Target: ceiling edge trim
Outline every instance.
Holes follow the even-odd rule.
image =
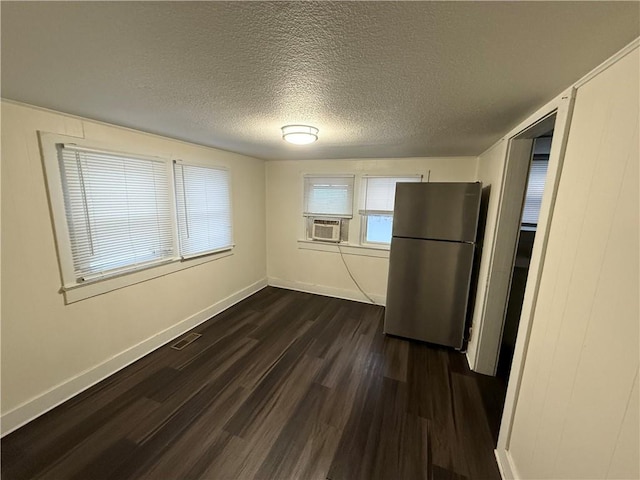
[[[640,37],[638,37],[620,50],[611,56],[577,81],[572,86],[577,89],[581,87],[602,72],[627,55],[631,53],[640,46]]]

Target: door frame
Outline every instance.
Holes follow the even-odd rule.
[[[505,248],[498,239],[510,230],[500,219],[513,222],[511,215],[504,215],[506,210],[513,209],[514,202],[521,207],[523,193],[505,187],[522,166],[508,160],[526,150],[526,137],[548,117],[555,115],[554,131],[545,186],[527,281],[511,370],[505,401],[496,454],[504,478],[513,478],[513,472],[508,470],[511,464],[508,450],[513,422],[532,325],[554,208],[568,136],[576,89],[571,87],[531,115],[508,133],[501,141],[506,141],[500,190],[492,193],[500,196],[495,230],[490,245],[491,251],[488,276],[482,304],[482,311],[473,371],[494,375],[496,370],[508,291],[501,302],[488,302],[490,293],[496,291],[496,287],[510,282],[513,257],[513,246]],[[505,273],[505,262],[509,262],[509,273]]]
[[[523,204],[524,203],[535,137],[554,129],[558,110],[553,110],[550,114],[540,119],[528,128],[507,140],[506,157],[500,192],[501,196],[495,221],[496,227],[493,233],[491,255],[489,259],[490,264],[482,306],[482,316],[484,320],[479,326],[474,371],[492,376],[496,374],[504,328],[519,234]]]
[[[546,180],[528,277],[509,383],[521,367],[522,358],[518,358],[518,351],[522,355],[526,350],[517,346],[528,334],[537,296],[538,285],[547,244],[549,228],[558,187],[575,94],[575,89],[571,87],[519,124],[502,139],[506,144],[504,151],[502,175],[499,191],[492,191],[493,195],[499,195],[496,225],[490,244],[489,268],[482,303],[475,308],[482,308],[478,327],[478,339],[474,357],[471,362],[474,371],[489,375],[495,375],[508,294],[508,290],[513,264],[513,246],[500,240],[514,228],[514,209],[518,209],[518,221],[526,184],[519,189],[508,188],[508,183],[520,175],[530,160],[529,142],[526,138],[529,131],[534,132],[541,122],[555,114],[555,122]]]

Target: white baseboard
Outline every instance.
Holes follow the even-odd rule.
[[[518,474],[510,454],[509,451],[501,449],[496,449],[494,451],[500,473],[503,480],[516,480],[521,478]]]
[[[305,283],[296,281],[292,281],[269,277],[268,280],[268,285],[287,289],[333,297],[365,303],[371,303],[359,290],[347,290],[329,286]],[[377,305],[385,306],[386,300],[385,296],[367,293]]]
[[[17,429],[127,366],[226,309],[267,286],[267,278],[248,286],[141,342],[91,368],[86,370],[3,414],[0,418],[0,430],[4,436]]]
[[[467,351],[465,354],[466,359],[470,370],[475,371],[475,357],[470,355],[470,353],[467,349]]]

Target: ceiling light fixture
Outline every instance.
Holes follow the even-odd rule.
[[[315,142],[318,138],[318,128],[306,125],[289,125],[281,127],[282,133],[282,138],[287,142],[298,145],[306,145]]]

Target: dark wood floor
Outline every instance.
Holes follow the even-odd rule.
[[[505,388],[495,379],[470,373],[463,355],[450,350],[382,335],[383,307],[268,287],[195,329],[203,336],[180,352],[165,346],[15,432],[2,439],[2,478],[103,479],[164,479],[195,478],[224,479],[499,479],[493,451]]]

